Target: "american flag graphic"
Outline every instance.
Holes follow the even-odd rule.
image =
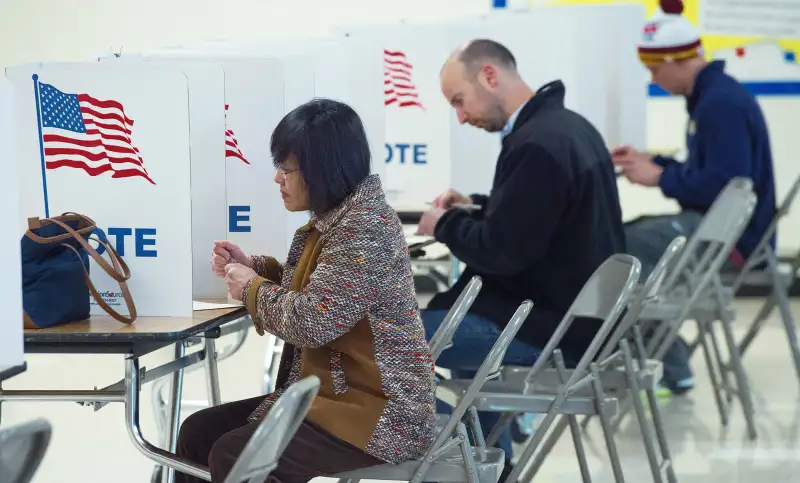
[[[412,79],[412,64],[409,62],[405,53],[397,51],[384,50],[384,101],[386,106],[392,105],[396,105],[400,107],[418,107],[424,109]]]
[[[122,104],[114,100],[100,100],[87,94],[67,94],[47,83],[38,83],[38,100],[40,108],[41,140],[45,167],[50,170],[65,167],[81,169],[91,176],[96,176],[109,172],[113,178],[141,177],[154,184],[143,164],[139,151],[132,143],[132,128],[135,122],[126,115]]]
[[[225,104],[225,119],[226,123],[225,138],[225,150],[226,160],[230,158],[238,159],[246,164],[250,164],[244,156],[238,145],[234,132],[227,127],[227,113],[229,109],[229,105]]]

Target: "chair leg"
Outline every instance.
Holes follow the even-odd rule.
[[[794,319],[791,310],[787,292],[789,287],[784,287],[781,283],[776,269],[772,270],[773,276],[773,292],[776,299],[781,318],[786,334],[798,379],[800,379],[800,346],[798,346],[798,337]]]
[[[591,363],[591,372],[594,377],[592,385],[594,391],[595,407],[600,419],[614,477],[616,483],[624,483],[624,478],[619,455],[609,421],[605,411],[604,404],[605,396],[599,374],[598,368],[596,363]]]
[[[459,445],[467,474],[467,483],[480,483],[467,431],[464,424],[460,424],[457,428],[456,432],[458,436],[460,443]]]
[[[632,400],[640,395],[631,393],[630,391],[624,392],[619,400],[619,410],[616,416],[612,418],[611,424],[612,430],[616,434],[621,426],[621,425],[625,418],[631,411],[633,404]]]
[[[519,458],[519,462],[527,462],[532,457],[544,438],[544,436],[550,428],[555,419],[559,415],[558,411],[560,407],[567,398],[567,394],[563,391],[551,405],[548,411],[525,448],[522,454]],[[518,482],[524,468],[525,464],[517,464],[507,478],[507,482],[512,483]],[[526,483],[530,479],[524,479]]]
[[[711,382],[714,396],[722,426],[727,426],[728,422],[728,406],[723,399],[721,392],[721,385],[717,377],[717,371],[708,346],[708,333],[709,329],[708,324],[704,322],[699,322],[698,326],[700,342]],[[723,372],[724,368],[721,367],[718,371]]]
[[[743,356],[763,326],[768,320],[769,316],[777,304],[777,299],[774,292],[764,303],[751,324],[742,340],[739,344],[739,353]]]
[[[628,341],[624,339],[620,341],[620,348],[623,354],[623,358],[625,365],[625,371],[631,397],[630,398],[635,414],[637,418],[645,449],[646,454],[650,465],[654,483],[663,483],[663,477],[653,443],[654,439],[652,435],[640,396],[641,390],[638,380],[639,376],[634,366]]]
[[[725,395],[728,406],[732,402],[734,393],[729,377],[729,365],[724,361],[720,348],[720,344],[717,338],[714,326],[714,321],[704,321],[702,322],[706,327],[706,332],[708,337],[711,342],[711,347],[719,372],[719,385],[718,390]],[[697,324],[702,324],[699,320]],[[720,311],[720,317],[722,316]]]
[[[576,415],[566,415],[572,435],[573,442],[575,449],[582,480],[585,483],[591,483],[591,475],[588,466],[588,462],[582,440],[581,432]],[[555,353],[555,365],[562,385],[566,386],[568,379],[566,373],[566,369],[563,356],[560,351]]]
[[[645,388],[645,392],[648,402],[652,420],[662,458],[662,468],[666,467],[667,477],[670,483],[677,483],[677,478],[675,473],[674,466],[669,447],[654,389],[651,384]],[[638,356],[640,367],[645,367],[647,363],[644,350],[644,343],[639,327],[634,327],[634,342],[637,348]]]
[[[726,342],[729,349],[729,356],[732,369],[736,378],[736,385],[737,391],[747,425],[748,435],[751,440],[755,440],[757,436],[754,417],[754,409],[748,376],[744,370],[742,362],[734,336],[732,326],[732,320],[729,319],[726,314],[722,314],[722,327]]]
[[[570,423],[563,415],[558,421],[552,432],[548,436],[542,445],[540,451],[534,455],[532,454],[524,458],[525,452],[519,459],[517,465],[523,467],[529,467],[525,474],[525,476],[522,481],[531,481],[538,472],[543,464],[546,458],[552,451],[565,430]],[[528,466],[528,462],[533,456],[533,462]],[[537,428],[537,432],[541,429]],[[533,442],[528,442],[529,445]]]

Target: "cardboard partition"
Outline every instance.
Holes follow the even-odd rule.
[[[225,74],[226,136],[225,178],[227,214],[227,239],[241,246],[246,253],[269,255],[284,260],[295,231],[309,219],[307,213],[288,213],[283,205],[279,187],[275,180],[275,170],[270,149],[270,139],[275,128],[285,114],[307,99],[313,98],[312,70],[307,65],[307,59],[297,58],[290,59],[255,56],[220,56],[192,50],[149,51],[141,54],[147,62],[191,62],[222,67]]]
[[[383,107],[383,75],[381,53],[381,47],[375,43],[371,45],[349,42],[348,39],[270,37],[251,42],[218,41],[201,44],[195,49],[225,55],[262,55],[283,57],[288,56],[309,56],[313,64],[314,74],[314,97],[323,97],[342,101],[353,107],[361,119],[366,132],[372,156],[372,172],[385,178],[385,119]]]
[[[4,177],[11,180],[0,192],[0,216],[5,222],[5,228],[0,231],[0,266],[4,267],[0,273],[0,305],[3,309],[3,316],[0,320],[0,371],[24,364],[23,340],[21,262],[20,253],[20,239],[23,232],[18,230],[19,222],[19,194],[17,180],[16,145],[15,93],[10,82],[0,77],[0,158],[4,163]]]
[[[214,241],[227,239],[226,225],[227,221],[225,178],[226,174],[225,159],[227,151],[235,150],[235,140],[226,127],[225,74],[220,65],[174,60],[165,60],[157,63],[164,66],[171,66],[182,71],[186,75],[189,93],[190,151],[191,162],[192,226],[193,299],[209,297],[225,297],[227,292],[225,282],[211,271],[209,264]],[[127,54],[118,58],[114,56],[103,56],[98,59],[101,63],[130,64],[143,63],[147,60],[141,55]]]
[[[98,236],[105,236],[129,265],[132,275],[128,283],[140,316],[190,316],[192,311],[191,201],[188,94],[187,77],[175,67],[152,65],[116,65],[95,63],[28,64],[7,69],[6,74],[14,88],[17,157],[21,219],[75,212],[89,216],[98,224]],[[90,266],[92,280],[106,302],[121,313],[128,313],[117,283],[92,261]],[[92,314],[104,314],[103,309],[93,303]]]

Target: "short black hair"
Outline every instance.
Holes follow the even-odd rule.
[[[355,191],[357,187],[370,173],[371,156],[366,133],[360,118],[353,108],[344,103],[329,99],[319,98],[310,101],[289,112],[279,123],[272,134],[270,147],[274,166],[278,167],[292,155],[297,159],[299,171],[307,187],[310,209],[313,213],[321,215],[336,207],[349,195]]]
[[[476,39],[469,42],[469,44],[459,53],[458,58],[470,71],[474,70],[477,66],[476,64],[481,61],[490,60],[510,70],[515,71],[517,66],[515,57],[505,46],[495,41],[488,39]]]

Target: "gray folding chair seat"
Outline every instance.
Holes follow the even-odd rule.
[[[535,384],[532,394],[523,394],[519,385],[505,381],[487,381],[474,400],[473,405],[477,411],[500,412],[519,412],[545,414],[550,410],[558,396],[557,392],[552,392],[553,387],[543,387]],[[617,398],[609,397],[605,398],[597,404],[592,388],[586,386],[573,391],[570,395],[559,407],[559,414],[570,415],[597,415],[600,410],[606,417],[611,418],[617,414],[618,406]],[[437,390],[437,398],[451,405],[457,404],[464,396],[471,381],[467,380],[447,380],[441,382]],[[543,393],[539,395],[536,388]]]
[[[507,349],[530,312],[532,305],[531,301],[525,301],[518,308],[472,379],[463,397],[455,407],[445,421],[443,415],[437,416],[437,429],[437,434],[434,442],[422,458],[395,465],[388,464],[342,473],[335,476],[341,482],[354,482],[363,479],[413,482],[432,481],[454,483],[497,483],[504,467],[505,455],[503,449],[486,447],[477,414],[472,405],[475,397],[486,382],[497,377]],[[471,446],[467,428],[471,434],[475,444]]]
[[[637,418],[648,458],[656,483],[667,479],[673,483],[676,479],[659,409],[655,397],[655,392],[663,374],[663,365],[661,361],[644,359],[645,347],[638,326],[639,318],[645,303],[657,299],[669,266],[686,245],[686,237],[679,236],[672,241],[644,283],[636,287],[634,296],[623,319],[618,324],[598,355],[597,373],[604,392],[613,403],[606,404],[620,410],[635,406]],[[502,379],[520,388],[527,382],[535,395],[544,392],[555,393],[565,377],[572,377],[574,370],[567,369],[562,371],[547,369],[540,372],[533,381],[527,381],[530,369],[517,366],[503,368]],[[562,417],[537,454],[527,475],[533,477],[563,433],[570,421]],[[653,428],[649,428],[640,394],[643,390],[650,408]],[[638,358],[634,358],[628,344],[627,339],[632,339],[637,348]],[[595,413],[587,412],[583,423],[584,427]],[[621,418],[616,417],[611,430],[616,430]],[[585,396],[586,388],[572,394],[576,396]]]
[[[597,374],[597,365],[592,361],[611,332],[637,284],[641,268],[640,262],[634,257],[617,253],[606,260],[587,281],[543,350],[541,355],[529,371],[523,389],[505,381],[488,381],[471,403],[482,410],[504,413],[487,440],[487,444],[493,445],[504,428],[517,413],[546,413],[545,418],[520,457],[519,462],[509,476],[509,481],[516,481],[541,441],[544,434],[558,415],[566,413],[573,430],[573,436],[578,428],[574,413],[584,409],[583,414],[599,414],[604,426],[608,419],[606,415],[615,411],[616,399],[605,396],[601,382]],[[565,369],[561,352],[556,348],[576,317],[596,318],[603,321],[587,352],[581,359],[570,377],[563,376]],[[562,379],[556,394],[541,394],[534,392],[533,382],[541,372],[546,369],[545,364],[551,362],[551,356]],[[463,382],[450,380],[441,383],[436,395],[451,404],[464,402]],[[606,438],[615,475],[622,482],[621,467],[613,440]],[[582,474],[588,478],[588,467],[579,434],[575,442]],[[590,385],[593,389],[590,395],[572,395]],[[523,481],[531,480],[526,476]]]
[[[601,380],[606,393],[612,395],[628,389],[627,375],[624,365],[616,364],[603,368],[600,373]],[[646,360],[643,368],[638,368],[638,362],[636,375],[641,388],[652,387],[656,390],[663,375],[663,362],[655,360]],[[503,368],[502,380],[512,385],[522,387],[530,370],[530,367],[518,366],[508,366]],[[546,389],[561,386],[560,376],[556,371],[549,369],[542,372],[535,380],[533,393]],[[568,369],[564,372],[568,377],[572,376],[574,370]]]
[[[734,395],[738,396],[742,406],[750,438],[755,439],[756,433],[752,400],[748,378],[744,370],[732,328],[735,312],[731,306],[732,292],[724,287],[721,281],[721,269],[752,216],[756,202],[752,181],[745,178],[734,178],[718,196],[689,240],[680,257],[670,269],[660,290],[662,295],[646,302],[639,319],[655,324],[655,331],[648,342],[646,350],[648,359],[662,360],[686,320],[694,318],[699,328],[698,344],[702,347],[722,424],[727,425],[729,409],[725,401],[730,402]],[[715,332],[717,325],[722,329],[730,361],[724,363]],[[736,387],[727,378],[732,371],[736,380]],[[682,308],[674,316],[676,305]]]
[[[503,470],[505,461],[505,455],[503,450],[496,448],[484,448],[470,447],[471,457],[475,463],[474,474],[470,474],[465,466],[464,459],[460,448],[453,448],[441,453],[431,465],[424,476],[424,481],[447,483],[457,483],[470,482],[473,478],[480,483],[497,483]],[[343,473],[336,476],[341,481],[351,482],[363,479],[385,481],[423,481],[422,479],[414,480],[421,464],[420,460],[412,460],[396,465],[381,465],[350,472]]]
[[[0,429],[0,483],[27,483],[31,481],[46,453],[51,438],[52,430],[50,423],[44,419],[37,419],[7,428]]]

